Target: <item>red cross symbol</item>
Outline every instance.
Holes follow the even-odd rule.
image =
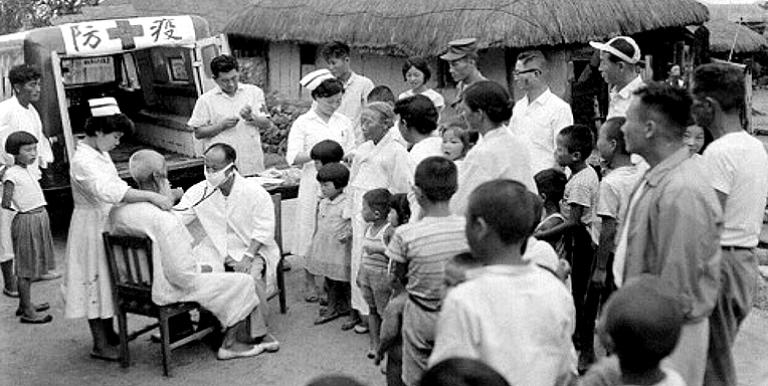
[[[139,37],[144,36],[144,28],[140,25],[131,25],[129,21],[125,20],[118,20],[116,23],[116,28],[111,28],[107,29],[108,36],[110,40],[115,39],[120,39],[124,50],[134,49],[136,47],[134,37]]]

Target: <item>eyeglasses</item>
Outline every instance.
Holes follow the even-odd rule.
[[[521,75],[524,74],[528,73],[537,72],[541,70],[534,68],[531,69],[524,70],[520,71],[516,71],[518,70],[513,71],[513,75],[516,77]]]

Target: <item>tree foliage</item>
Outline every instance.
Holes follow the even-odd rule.
[[[100,0],[0,0],[0,34],[4,34],[22,31],[28,29],[50,25],[52,17],[78,13],[83,6],[94,6],[99,4]]]

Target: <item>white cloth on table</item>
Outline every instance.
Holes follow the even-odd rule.
[[[357,284],[356,280],[362,257],[362,247],[366,222],[362,219],[363,196],[367,191],[378,188],[388,189],[392,193],[407,193],[410,189],[409,177],[410,171],[408,160],[408,151],[396,141],[391,129],[377,144],[368,141],[360,145],[356,151],[349,185],[347,189],[351,198],[351,206],[350,210],[352,229],[351,271],[352,307],[365,316],[369,313],[368,306]]]
[[[39,183],[37,179],[33,174],[33,170],[28,167],[23,167],[16,165],[7,168],[3,178],[3,183],[10,180],[14,185],[14,193],[12,199],[13,206],[20,212],[25,212],[46,205],[46,201]]]
[[[121,201],[129,189],[128,184],[121,179],[108,153],[98,151],[83,142],[79,142],[70,163],[70,177],[74,206],[69,228],[66,249],[66,270],[63,282],[65,299],[65,317],[70,318],[86,318],[91,319],[112,317],[114,312],[111,284],[102,236],[111,206]]]
[[[251,276],[241,273],[196,273],[191,247],[192,237],[177,217],[148,203],[135,203],[114,206],[109,217],[108,231],[114,234],[150,237],[152,241],[153,268],[152,301],[160,306],[180,302],[196,302],[209,311],[220,321],[223,327],[230,327],[247,317],[259,303]]]
[[[367,97],[374,87],[374,83],[367,77],[351,72],[349,77],[344,84],[344,91],[342,97],[341,103],[336,111],[349,119],[352,123],[354,138],[354,145],[358,145],[365,142],[361,127],[361,116],[363,107],[367,102]]]
[[[530,192],[538,193],[533,177],[530,159],[524,140],[510,133],[506,127],[500,127],[486,133],[482,138],[467,154],[459,169],[458,182],[458,189],[451,201],[451,209],[453,213],[464,216],[470,195],[476,187],[485,182],[496,179],[509,179],[517,181],[526,186]]]
[[[235,171],[234,181],[229,196],[224,196],[219,189],[215,189],[205,181],[193,185],[183,196],[176,208],[181,209],[177,212],[186,225],[198,220],[204,231],[204,235],[195,246],[195,253],[199,264],[208,264],[216,271],[224,271],[224,265],[227,255],[236,261],[241,261],[253,239],[262,244],[257,253],[264,258],[266,265],[266,282],[267,294],[275,288],[277,266],[280,260],[280,250],[274,238],[275,226],[274,204],[268,192],[257,182],[243,177]]]
[[[345,116],[337,112],[333,114],[327,122],[320,118],[314,110],[310,110],[295,120],[288,134],[286,156],[287,163],[292,165],[297,155],[302,154],[308,155],[314,145],[323,140],[332,140],[338,142],[347,154],[354,148],[354,136],[352,122]],[[304,257],[308,255],[314,231],[316,211],[318,202],[319,185],[316,179],[316,170],[314,161],[310,161],[303,164],[299,188],[294,225],[296,232],[290,249],[293,254]]]
[[[562,129],[573,124],[573,117],[570,105],[555,95],[548,88],[534,100],[530,102],[527,95],[515,103],[509,126],[511,133],[517,135],[527,142],[531,160],[531,171],[534,175],[543,170],[555,167],[554,153],[556,145],[556,137]]]
[[[210,138],[205,138],[195,142],[200,146],[195,150],[200,155],[209,145],[217,143],[225,143],[233,147],[237,153],[236,166],[242,174],[248,176],[264,170],[264,157],[261,142],[261,134],[257,127],[247,122],[240,117],[240,111],[246,106],[250,106],[252,113],[257,116],[267,116],[264,111],[265,99],[263,91],[255,85],[240,83],[234,96],[230,96],[217,87],[205,93],[198,98],[188,123],[190,127],[197,128],[217,124],[229,118],[238,118],[239,120],[235,126],[225,130]]]
[[[452,357],[458,356],[477,359],[497,370],[512,385],[554,385],[559,376],[575,371],[576,357],[571,338],[575,324],[575,310],[572,297],[564,284],[548,272],[532,264],[517,266],[493,265],[467,271],[467,281],[448,291],[441,310],[437,325],[434,348],[429,359],[430,366]]]

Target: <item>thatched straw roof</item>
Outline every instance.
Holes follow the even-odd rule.
[[[706,28],[710,31],[710,50],[713,52],[729,52],[735,40],[734,53],[744,53],[755,52],[768,47],[768,43],[765,37],[750,29],[742,25],[725,20],[713,20],[704,24]]]
[[[768,11],[760,5],[756,3],[740,4],[711,4],[704,1],[703,3],[706,5],[710,12],[710,20],[716,20],[721,19],[733,22],[752,23],[763,23],[768,22]]]
[[[225,28],[225,32],[277,41],[320,43],[336,39],[345,41],[358,48],[397,55],[436,54],[451,40],[472,35],[480,39],[482,46],[529,47],[584,43],[590,40],[601,40],[620,34],[633,34],[650,30],[704,23],[708,18],[707,7],[694,0],[357,0],[254,0],[252,6],[240,11]]]
[[[144,15],[173,15],[188,14],[202,16],[209,24],[210,30],[212,34],[216,34],[221,33],[223,29],[230,20],[237,15],[241,14],[243,10],[248,8],[254,1],[250,0],[132,0],[133,6]]]

